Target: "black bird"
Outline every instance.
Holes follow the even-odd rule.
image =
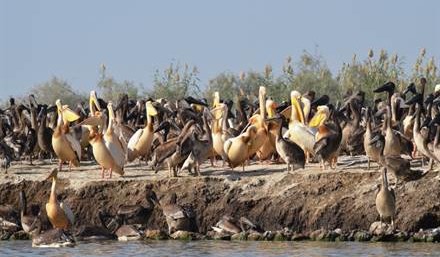
[[[391,104],[391,98],[395,90],[396,85],[392,82],[390,81],[379,87],[372,91],[375,93],[387,92],[388,94],[388,104]]]
[[[32,160],[32,158],[35,146],[37,145],[37,136],[36,131],[32,128],[28,128],[27,134],[26,135],[26,139],[24,143],[24,152],[27,156],[28,154],[30,159],[30,164],[33,165]]]
[[[48,111],[53,111],[55,107],[49,107],[49,109],[46,105],[42,107],[42,108],[38,115],[39,127],[38,125],[37,137],[38,145],[40,149],[40,154],[39,152],[40,158],[42,154],[48,154],[52,157],[54,152],[53,149],[52,144],[52,140],[53,130],[49,127],[47,125],[47,115]]]
[[[328,95],[323,95],[317,99],[314,100],[311,104],[312,108],[318,106],[323,105],[327,105],[329,103],[330,99]]]
[[[7,170],[10,166],[11,163],[14,158],[14,152],[2,139],[0,142],[0,164],[3,169],[7,172]]]
[[[208,104],[207,103],[202,101],[203,100],[199,100],[191,96],[188,96],[183,99],[189,104],[194,104],[201,105],[207,107],[208,107]]]

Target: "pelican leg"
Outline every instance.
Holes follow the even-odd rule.
[[[104,173],[105,171],[103,166],[101,166],[101,176],[102,180],[104,177]]]
[[[72,162],[70,160],[69,162],[69,172],[71,172],[72,166]]]
[[[112,176],[112,168],[110,168],[109,170],[110,174],[109,177],[111,180]]]
[[[412,155],[413,159],[416,158],[417,151],[417,147],[415,143],[413,141],[413,150]]]
[[[367,169],[370,170],[370,159],[371,158],[367,157],[367,161],[368,165]]]
[[[391,219],[391,227],[394,232],[394,216],[392,216]]]
[[[61,173],[62,169],[62,162],[63,164],[62,160],[59,160],[59,170]]]
[[[242,166],[242,170],[244,173],[245,169],[245,163],[243,163]]]
[[[211,156],[210,159],[211,167],[216,167],[215,161],[216,163],[216,157],[215,156]]]
[[[337,156],[336,156],[332,158],[331,168],[334,169],[338,168],[337,167]]]
[[[195,169],[196,176],[200,176],[200,164],[197,160],[196,162]]]
[[[173,177],[177,177],[177,167],[173,167],[172,170],[173,168]]]

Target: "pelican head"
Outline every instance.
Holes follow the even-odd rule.
[[[310,128],[311,127],[317,127],[323,124],[325,121],[329,116],[330,112],[329,107],[325,105],[322,105],[317,107],[317,112],[309,123]]]
[[[146,114],[149,116],[156,116],[158,113],[156,109],[153,105],[151,101],[148,101],[145,103],[146,107]]]
[[[268,118],[271,118],[275,116],[275,111],[277,107],[277,105],[272,99],[268,99],[266,102],[266,109],[268,114]]]
[[[89,103],[90,113],[93,115],[95,115],[95,111],[97,111],[101,112],[101,107],[98,100],[97,96],[96,91],[92,90],[93,91],[90,91]]]

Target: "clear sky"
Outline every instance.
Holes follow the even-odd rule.
[[[118,80],[131,80],[148,87],[152,84],[154,69],[163,69],[173,61],[195,65],[199,68],[202,86],[217,74],[224,71],[238,72],[242,70],[262,70],[267,63],[273,65],[275,71],[281,66],[286,56],[291,55],[295,61],[304,49],[313,53],[316,49],[323,55],[332,71],[336,73],[343,61],[349,61],[353,53],[366,57],[369,48],[378,50],[382,48],[406,57],[406,63],[412,63],[421,47],[425,47],[428,54],[440,59],[440,1],[410,1],[394,0],[344,1],[314,0],[294,1],[269,0],[265,1],[249,0],[219,0],[131,1],[86,0],[64,1],[60,0],[46,1],[0,0],[0,99],[15,95],[23,94],[33,86],[47,80],[54,75],[64,78],[77,89],[87,91],[95,87],[99,74],[99,64],[105,63],[108,71]]]

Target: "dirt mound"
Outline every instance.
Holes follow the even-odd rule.
[[[101,210],[110,213],[116,213],[119,206],[126,204],[135,204],[148,205],[146,197],[147,190],[153,190],[160,198],[173,192],[177,193],[179,204],[190,205],[195,209],[198,232],[205,233],[225,214],[235,217],[245,216],[267,230],[279,230],[287,227],[293,230],[309,232],[320,228],[329,229],[341,228],[343,230],[368,229],[371,223],[379,219],[375,206],[375,198],[377,186],[380,182],[380,173],[375,170],[368,171],[361,165],[347,167],[342,170],[320,172],[315,166],[292,174],[285,173],[285,165],[258,166],[253,164],[245,172],[216,169],[205,169],[204,173],[210,175],[199,177],[184,176],[177,178],[167,178],[162,175],[154,177],[151,171],[145,171],[134,166],[130,168],[127,177],[110,180],[99,180],[99,173],[96,166],[88,166],[86,170],[60,173],[59,198],[68,203],[76,215],[76,225],[100,224],[97,213]],[[431,228],[440,226],[440,182],[433,178],[438,174],[432,173],[419,180],[409,182],[396,188],[397,206],[396,228],[405,231],[417,231],[421,228]],[[0,185],[0,204],[11,204],[18,207],[18,195],[20,190],[25,190],[29,203],[38,203],[43,209],[49,195],[51,182],[42,179],[51,166],[47,165],[42,171],[29,176],[27,169],[18,169],[0,177],[3,181]],[[148,222],[148,229],[166,229],[165,218],[159,208],[155,208]]]

